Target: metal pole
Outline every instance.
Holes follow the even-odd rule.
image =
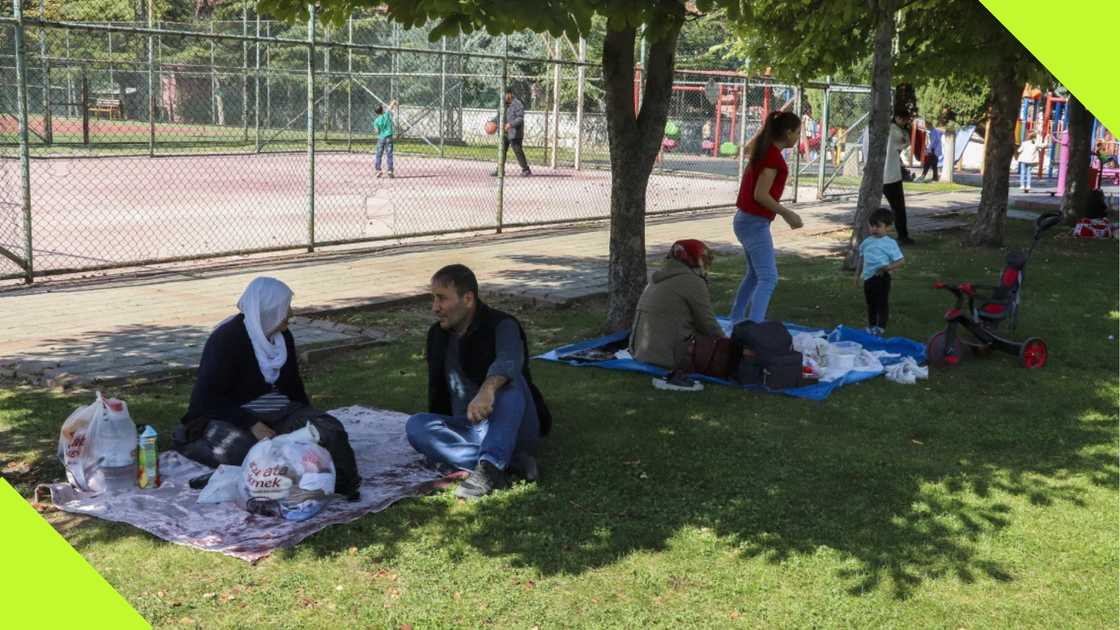
[[[347,151],[352,151],[352,85],[353,81],[352,74],[352,49],[348,47],[347,52],[347,112],[346,116],[347,138]],[[351,14],[348,19],[348,44],[353,45],[353,19]]]
[[[507,88],[508,56],[508,36],[503,36],[503,51],[502,68],[498,98],[499,110],[498,132],[499,136],[498,151],[498,165],[497,169],[498,179],[496,227],[496,233],[502,234],[504,202],[505,156],[505,148],[508,141],[507,133],[505,129],[506,121],[506,112],[505,95]]]
[[[215,69],[215,40],[210,38],[210,55],[211,77],[211,124],[217,124],[217,103],[218,81]],[[212,18],[209,24],[209,33],[214,34],[214,23]]]
[[[396,22],[392,22],[391,29],[391,45],[395,48],[390,53],[390,69],[391,73],[390,78],[390,87],[389,92],[391,101],[396,99],[396,80],[398,69],[398,54],[395,49],[399,44],[399,39],[398,28]]]
[[[112,33],[111,30],[108,34],[108,63],[110,90],[114,84],[113,63],[113,50]]]
[[[81,102],[80,106],[82,119],[82,131],[83,145],[89,145],[89,96],[88,79],[85,66],[81,66],[80,82]],[[13,0],[18,2],[20,0]]]
[[[266,96],[265,100],[266,106],[266,127],[271,129],[271,79],[270,48],[266,43],[265,52],[265,78]],[[271,21],[266,22],[266,37],[271,38]]]
[[[260,42],[258,40],[255,45],[254,97],[254,112],[255,152],[259,153],[261,149],[260,106],[260,78],[261,56]],[[261,23],[259,12],[257,12],[255,20],[255,34],[259,39]]]
[[[307,144],[308,166],[308,252],[313,252],[315,247],[315,115],[315,95],[314,84],[315,74],[314,70],[315,52],[314,38],[315,34],[315,4],[308,4],[309,10],[307,56]]]
[[[73,80],[70,67],[66,67],[67,96],[67,115],[71,117],[75,116],[74,97],[74,91]],[[69,29],[64,32],[65,49],[66,59],[70,59],[70,48]]]
[[[243,55],[242,78],[242,108],[243,130],[243,143],[248,144],[248,133],[249,127],[248,114],[249,110],[248,105],[249,94],[248,77],[248,41],[242,41]],[[247,17],[248,5],[243,5],[242,18],[242,35],[247,37],[248,33]]]
[[[332,48],[328,46],[324,48],[324,68],[326,79],[323,90],[324,115],[323,119],[324,131],[324,141],[329,141],[329,130],[331,122],[331,111],[330,102],[332,78],[330,74],[331,56]],[[330,26],[324,26],[324,41],[330,41]]]
[[[574,167],[577,171],[581,169],[583,126],[584,100],[584,95],[586,72],[585,64],[586,60],[586,38],[580,37],[578,45],[578,56],[580,64],[577,71],[577,92],[576,115],[576,133],[574,155]]]
[[[560,63],[554,63],[553,74],[553,101],[552,114],[553,124],[552,129],[550,166],[553,170],[557,168],[558,154],[560,91]],[[554,44],[554,61],[559,62],[561,54],[561,40],[555,37]]]
[[[745,166],[746,157],[745,148],[746,141],[747,101],[747,84],[745,80],[741,83],[741,108],[739,130],[737,175],[741,182]]]
[[[40,58],[42,66],[43,109],[44,113],[44,142],[49,145],[53,143],[53,129],[51,111],[49,71],[46,38],[46,29],[40,25],[39,29],[40,51]],[[44,20],[46,19],[45,10],[45,0],[39,0],[39,17]]]
[[[14,15],[16,22],[14,31],[15,59],[17,79],[17,100],[20,152],[20,188],[24,222],[25,256],[24,264],[25,282],[29,284],[33,282],[33,251],[30,176],[30,168],[26,69],[24,55],[24,36],[21,0],[13,0]]]
[[[824,94],[822,113],[819,150],[819,158],[817,188],[817,200],[823,199],[824,195],[825,181],[825,171],[826,155],[828,143],[828,130],[829,106],[831,87],[826,87]]]
[[[793,203],[797,203],[798,199],[799,179],[800,169],[801,142],[805,137],[805,130],[802,128],[799,134],[799,140],[795,152],[794,184],[793,193]],[[796,100],[795,105],[798,117],[802,117],[803,109],[802,101],[803,95],[803,89],[800,87],[796,87]]]
[[[149,157],[155,157],[155,138],[156,128],[155,124],[156,108],[155,83],[155,40],[153,35],[149,34],[148,39],[148,105],[149,127]],[[154,23],[154,0],[148,0],[148,27],[153,29]]]
[[[441,39],[441,46],[440,63],[441,67],[440,82],[440,102],[439,125],[439,149],[440,157],[445,157],[445,149],[446,123],[445,119],[446,113],[446,53],[447,47],[446,36]]]

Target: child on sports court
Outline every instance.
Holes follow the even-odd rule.
[[[891,272],[903,266],[903,255],[896,241],[887,234],[893,222],[893,212],[888,208],[880,208],[872,213],[869,219],[869,235],[860,245],[860,263],[857,267],[856,282],[862,280],[868,312],[868,333],[880,336],[884,335],[889,317],[889,296],[891,285]]]
[[[381,105],[377,105],[374,111],[377,116],[374,122],[374,127],[378,134],[375,162],[376,177],[380,178],[383,174],[381,168],[383,152],[387,156],[388,178],[394,178],[393,142],[394,128],[392,115],[390,111],[386,111]],[[392,102],[388,105],[392,108]]]

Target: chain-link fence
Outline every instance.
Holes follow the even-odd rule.
[[[600,65],[588,61],[587,42],[527,33],[495,37],[481,32],[430,41],[427,28],[405,29],[378,15],[356,16],[340,26],[276,22],[245,12],[240,20],[181,23],[70,23],[18,17],[0,19],[0,168],[4,178],[0,202],[0,279],[245,253],[599,219],[609,216],[610,180],[604,92]],[[646,196],[650,214],[732,205],[745,159],[740,148],[771,109],[808,106],[800,89],[726,72],[681,71],[676,79],[664,144]],[[846,181],[838,176],[818,188],[806,169],[811,147],[788,152],[801,186],[788,186],[789,198],[805,200],[841,190]],[[507,123],[503,96],[508,89],[523,108],[522,121],[512,121],[508,154],[488,123]],[[380,142],[374,123],[380,109],[392,117],[392,143]],[[825,160],[828,177],[843,172],[843,156]],[[859,102],[851,101],[849,117],[858,118]]]

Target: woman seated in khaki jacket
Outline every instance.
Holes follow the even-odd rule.
[[[689,365],[688,340],[694,336],[725,336],[713,313],[707,279],[712,260],[711,251],[701,240],[687,239],[674,243],[661,269],[654,273],[639,301],[630,339],[630,353],[636,360],[672,370],[685,369]]]

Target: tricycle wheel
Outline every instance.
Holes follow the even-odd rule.
[[[1048,352],[1046,344],[1042,339],[1031,337],[1024,341],[1020,349],[1019,356],[1020,361],[1023,366],[1029,369],[1034,369],[1043,367],[1046,363],[1048,359]]]
[[[937,368],[955,365],[960,362],[961,356],[961,344],[960,339],[954,336],[951,344],[946,343],[947,335],[945,331],[940,331],[932,336],[927,346],[927,357],[930,365]]]

